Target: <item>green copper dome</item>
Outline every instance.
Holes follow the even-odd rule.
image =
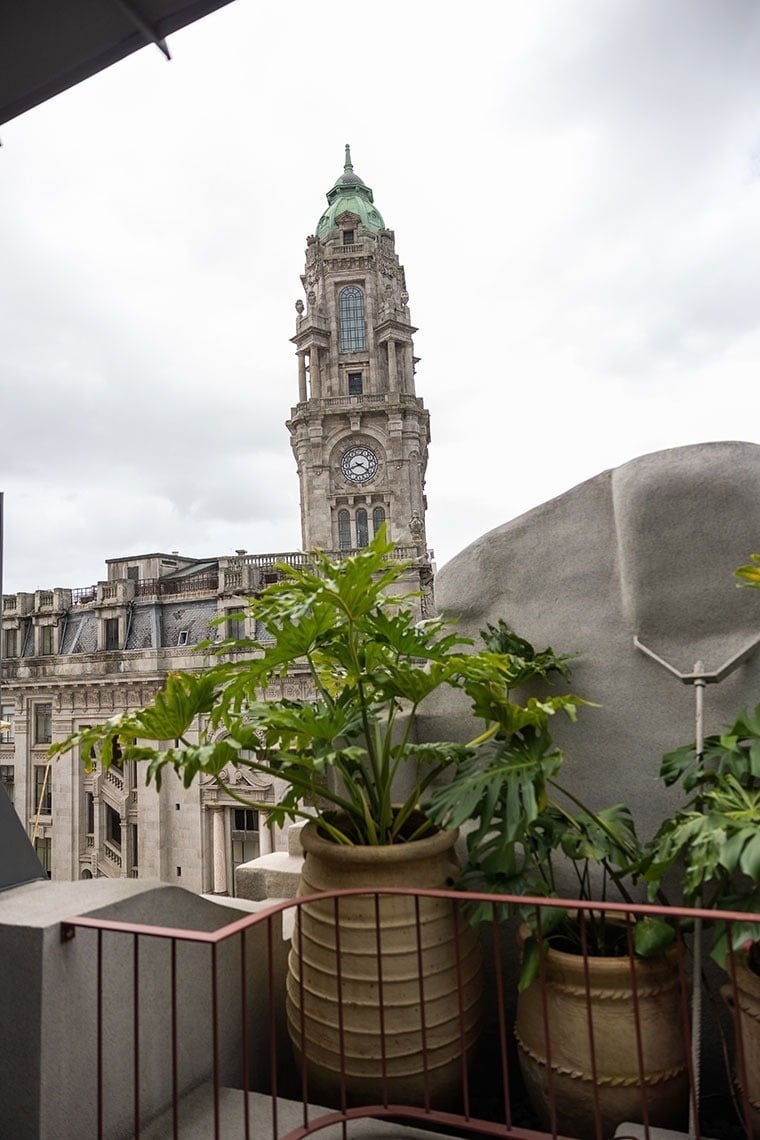
[[[344,171],[327,194],[328,207],[318,222],[316,233],[318,237],[324,239],[336,225],[336,218],[345,211],[349,211],[359,216],[363,225],[375,231],[385,228],[382,217],[374,205],[372,191],[354,171],[351,161],[350,148],[346,143]]]

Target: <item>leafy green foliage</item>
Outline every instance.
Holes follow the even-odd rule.
[[[97,748],[106,768],[115,756],[146,762],[147,781],[160,785],[168,767],[188,786],[202,773],[222,782],[225,770],[242,767],[283,783],[284,791],[276,805],[255,803],[275,822],[317,814],[322,829],[339,843],[381,844],[408,841],[410,823],[436,777],[447,770],[455,796],[445,822],[452,825],[491,808],[501,795],[501,767],[523,768],[522,807],[535,812],[535,763],[550,773],[555,762],[545,726],[559,710],[574,718],[579,698],[560,695],[519,704],[509,698],[509,686],[534,677],[567,676],[566,660],[549,650],[538,654],[502,622],[487,631],[488,644],[477,653],[441,619],[419,621],[408,597],[397,593],[407,567],[391,557],[393,548],[382,533],[360,554],[335,563],[316,553],[309,568],[279,567],[283,577],[248,602],[247,613],[265,633],[260,641],[230,637],[214,648],[218,660],[203,671],[173,674],[149,706],[76,733],[49,750],[55,756],[77,746],[86,754]],[[431,693],[463,690],[486,727],[469,744],[454,742],[415,743],[411,734],[416,711]],[[413,786],[400,804],[393,799],[402,765]],[[297,699],[283,693],[283,678],[297,678],[308,693]],[[443,821],[436,817],[413,827],[413,837]],[[479,775],[476,757],[485,749],[490,757]]]
[[[680,783],[688,797],[684,805],[664,822],[650,845],[641,866],[652,895],[661,885],[662,879],[674,867],[683,867],[685,902],[730,910],[760,910],[760,704],[752,712],[744,708],[725,732],[706,737],[701,754],[694,743],[664,754],[660,774],[668,787]],[[734,948],[760,935],[758,924],[736,924],[731,928]],[[726,930],[721,923],[714,926],[713,955],[723,963],[727,952]],[[751,926],[755,934],[746,933]]]
[[[548,726],[559,712],[574,720],[583,701],[572,695],[532,696],[521,703],[510,699],[510,689],[538,679],[569,678],[568,657],[557,657],[550,648],[540,653],[502,622],[481,632],[486,650],[472,658],[466,687],[475,712],[486,723],[476,751],[463,761],[451,784],[435,789],[425,810],[440,824],[456,826],[475,821],[467,836],[468,860],[460,885],[472,891],[551,898],[560,894],[560,868],[575,874],[575,893],[580,900],[605,901],[611,887],[617,897],[629,902],[643,852],[629,808],[624,803],[593,811],[559,782],[565,756],[554,744]],[[516,908],[533,933],[524,941],[520,988],[528,986],[539,966],[539,945],[553,944],[580,951],[582,943],[591,954],[628,953],[626,928],[590,908],[581,933],[577,917],[560,908]],[[642,955],[660,953],[672,940],[675,932],[669,923],[647,919],[631,924],[634,951]],[[515,908],[478,904],[470,909],[475,921],[505,916]],[[537,923],[541,922],[542,938],[538,938]]]
[[[736,577],[741,578],[740,585],[749,586],[757,588],[760,587],[760,554],[755,553],[750,555],[751,564],[740,567],[734,572]]]

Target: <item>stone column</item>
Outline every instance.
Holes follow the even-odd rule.
[[[269,824],[267,814],[259,813],[259,855],[271,854],[273,850],[272,833]]]
[[[213,830],[213,894],[227,894],[227,861],[224,808],[215,804],[212,810]]]
[[[306,402],[307,398],[306,367],[305,352],[297,352],[298,364],[298,374],[299,396],[299,402]]]
[[[394,392],[398,391],[397,361],[396,356],[396,343],[392,340],[387,341],[389,387],[390,391]]]
[[[314,346],[311,350],[309,356],[309,366],[311,385],[311,394],[312,398],[322,399],[322,384],[320,351],[318,347]]]

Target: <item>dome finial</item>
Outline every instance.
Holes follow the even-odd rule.
[[[344,172],[348,173],[353,171],[353,165],[352,167],[350,148],[350,144],[345,144],[345,155]]]

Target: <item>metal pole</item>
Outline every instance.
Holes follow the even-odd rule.
[[[694,1096],[690,1100],[689,1127],[689,1135],[692,1140],[698,1135],[699,1125],[698,1116],[701,1087],[701,1071],[700,1067],[702,1026],[702,987],[701,983],[703,952],[702,939],[702,919],[698,917],[695,921],[693,946],[694,962],[694,973],[692,994],[692,1070],[694,1077]],[[694,680],[695,698],[695,736],[697,757],[701,757],[704,749],[704,691],[706,683],[702,676],[705,667],[701,661],[696,661],[693,672],[699,676]],[[696,899],[697,908],[702,906],[701,892]]]
[[[749,658],[760,644],[760,638],[756,638],[745,646],[715,671],[707,673],[702,662],[697,660],[692,673],[683,673],[640,641],[635,634],[634,646],[684,683],[693,685],[695,692],[695,725],[696,753],[700,757],[704,749],[704,728],[703,719],[704,691],[706,684],[718,684]],[[692,1056],[694,1079],[694,1096],[691,1101],[689,1117],[689,1137],[693,1140],[698,1133],[698,1122],[700,1087],[701,1016],[702,1002],[701,980],[702,966],[702,921],[695,919],[693,951],[694,959],[694,975],[692,993]],[[699,907],[701,897],[696,900]]]

